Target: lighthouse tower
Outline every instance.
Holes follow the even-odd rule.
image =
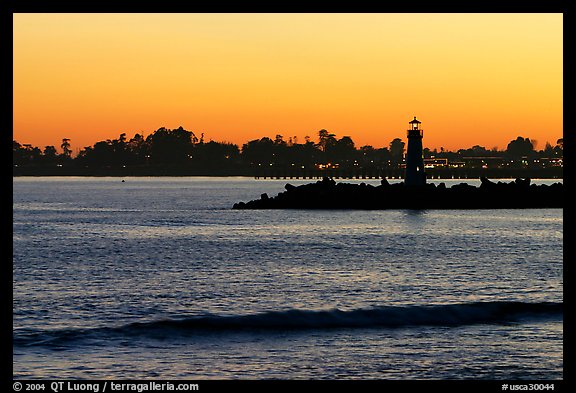
[[[411,128],[407,131],[408,143],[406,158],[405,185],[408,186],[424,186],[426,183],[426,176],[424,171],[423,152],[422,142],[423,136],[423,130],[420,129],[421,122],[415,118],[409,122]]]

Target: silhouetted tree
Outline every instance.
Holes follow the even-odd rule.
[[[330,134],[327,130],[323,129],[318,132],[319,138],[318,147],[319,147],[321,151],[325,152],[336,144],[336,141],[335,134]]]
[[[397,166],[402,162],[404,155],[404,151],[405,143],[399,138],[395,138],[390,142],[390,146],[389,151],[390,151],[391,159],[393,165]]]
[[[190,158],[193,165],[198,168],[204,169],[216,169],[231,168],[238,163],[239,155],[240,153],[237,145],[231,143],[217,142],[211,141],[207,143],[201,143],[195,144]]]
[[[353,161],[357,157],[355,145],[352,139],[348,136],[345,136],[338,140],[337,140],[335,144],[328,146],[327,157],[328,160],[334,162],[342,164]]]
[[[506,150],[506,154],[511,158],[515,159],[519,159],[523,157],[527,157],[529,158],[533,157],[535,152],[533,144],[531,140],[527,138],[525,138],[518,136],[516,140],[511,141],[508,145]]]
[[[241,151],[236,144],[221,142],[204,142],[204,133],[198,139],[194,133],[180,127],[174,130],[160,128],[145,138],[142,134],[135,134],[133,138],[128,140],[125,133],[121,133],[117,139],[96,142],[93,146],[85,147],[75,158],[71,158],[70,138],[63,138],[61,146],[63,153],[58,155],[54,146],[46,146],[43,151],[29,144],[21,144],[13,139],[13,164],[19,166],[33,166],[52,165],[56,162],[98,168],[110,168],[130,166],[144,166],[167,165],[201,172],[213,170],[217,173],[233,168],[263,167],[284,170],[306,170],[320,163],[330,163],[361,169],[369,168],[374,169],[391,166],[396,167],[403,161],[405,150],[405,143],[399,138],[392,139],[388,147],[377,149],[371,146],[363,146],[358,149],[349,135],[340,138],[324,129],[318,131],[319,143],[314,143],[309,136],[304,137],[305,143],[299,144],[296,137],[291,137],[287,143],[279,133],[273,139],[266,137],[250,141],[242,145]],[[423,148],[424,158],[447,158],[450,162],[465,161],[465,157],[482,157],[487,156],[509,158],[520,165],[529,167],[531,159],[537,157],[554,158],[563,156],[563,138],[558,139],[555,146],[547,142],[545,148],[540,151],[535,151],[535,141],[523,137],[519,137],[509,143],[505,151],[500,151],[495,147],[490,150],[478,145],[452,152],[441,147],[439,152],[435,149]],[[524,157],[528,158],[528,162],[519,161]],[[467,160],[476,163],[480,160]]]
[[[368,145],[360,147],[358,154],[358,158],[359,164],[363,167],[376,167],[383,168],[387,167],[391,158],[389,150],[385,146],[384,148],[376,149],[373,147]]]
[[[144,138],[140,133],[136,133],[133,138],[129,140],[126,144],[126,149],[128,153],[130,163],[137,163],[142,164],[146,163],[146,156],[150,154],[149,144],[147,144]]]
[[[178,129],[172,130],[162,127],[146,138],[146,142],[150,144],[150,158],[153,163],[170,164],[183,163],[189,160],[193,144],[198,141],[193,132],[184,129],[180,126]]]
[[[57,151],[55,147],[50,145],[51,146],[45,146],[43,153],[43,162],[47,164],[55,164],[58,160],[58,155]]]
[[[268,165],[274,163],[274,141],[267,137],[263,137],[263,138],[255,140],[250,141],[243,145],[242,150],[242,158],[248,162],[254,165]]]
[[[557,143],[555,147],[554,148],[554,155],[557,157],[563,157],[563,138],[561,138],[557,140]]]
[[[84,166],[103,167],[114,167],[125,166],[128,164],[134,164],[138,162],[136,153],[129,148],[129,145],[126,141],[126,133],[121,133],[118,139],[100,141],[94,144],[93,147],[87,147],[80,151],[77,157],[77,162]]]
[[[312,166],[316,163],[321,161],[322,154],[323,154],[313,142],[309,139],[303,144],[294,143],[289,150],[289,159],[290,165],[294,164],[294,166],[304,166],[304,169],[313,167]]]
[[[484,147],[482,146],[476,145],[471,148],[467,149],[462,149],[458,150],[458,154],[463,157],[481,157],[490,156],[491,152]]]
[[[55,147],[50,145],[51,146],[45,146],[45,148],[43,154],[45,158],[50,159],[55,159],[57,156],[57,151]]]
[[[62,154],[64,158],[70,158],[71,156],[72,151],[70,148],[71,144],[70,143],[71,140],[68,138],[64,138],[63,137],[62,142],[60,147],[62,148],[63,152]]]
[[[286,145],[286,143],[283,139],[283,136],[279,134],[278,133],[275,137],[274,143],[277,145]]]
[[[555,154],[554,149],[554,147],[548,142],[546,142],[545,147],[540,153],[541,157],[549,158],[553,158]]]
[[[20,165],[25,165],[32,164],[36,165],[41,164],[42,152],[38,147],[34,147],[30,144],[24,144],[20,145],[17,141],[13,141],[13,164]]]
[[[29,162],[29,155],[26,148],[19,143],[17,141],[13,140],[13,165],[23,165]]]

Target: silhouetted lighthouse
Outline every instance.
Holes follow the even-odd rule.
[[[406,158],[405,185],[408,186],[422,186],[426,184],[426,176],[424,171],[423,152],[422,142],[423,136],[423,130],[420,129],[421,122],[415,118],[409,122],[411,128],[407,131],[408,143]]]

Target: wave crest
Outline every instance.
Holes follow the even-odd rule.
[[[345,311],[337,309],[316,311],[295,309],[283,311],[273,311],[244,315],[213,315],[131,323],[118,327],[110,327],[87,329],[67,329],[47,331],[38,330],[18,333],[14,333],[14,346],[61,345],[77,340],[92,338],[107,338],[120,335],[126,337],[142,335],[157,336],[168,336],[205,331],[209,332],[238,331],[247,330],[251,331],[368,328],[405,328],[423,326],[444,326],[448,327],[478,324],[489,324],[508,323],[521,320],[563,316],[563,303],[549,302],[529,303],[531,302],[494,301],[457,304],[437,305],[385,306]]]

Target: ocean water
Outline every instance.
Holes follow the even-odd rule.
[[[15,378],[230,379],[534,379],[561,380],[563,376],[563,209],[380,211],[231,210],[233,203],[259,198],[263,191],[275,196],[287,182],[296,185],[314,180],[256,180],[248,178],[38,178],[13,178],[13,374]],[[444,181],[448,186],[462,181]]]

